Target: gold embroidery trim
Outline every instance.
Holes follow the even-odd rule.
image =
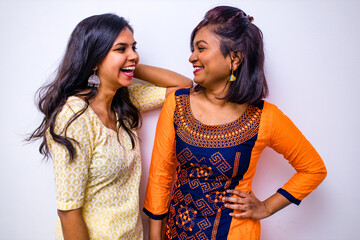
[[[234,121],[230,123],[219,125],[206,125],[196,120],[192,114],[190,107],[189,95],[185,94],[176,97],[176,106],[174,118],[174,121],[177,126],[177,135],[186,143],[197,147],[214,148],[225,148],[239,145],[255,136],[258,133],[262,111],[257,107],[253,105],[249,105],[244,114]]]

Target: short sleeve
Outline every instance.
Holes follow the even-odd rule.
[[[56,200],[57,208],[61,210],[67,210],[76,209],[82,207],[84,202],[85,192],[88,176],[88,172],[90,161],[91,150],[90,135],[90,120],[87,112],[85,112],[81,115],[69,125],[66,131],[66,136],[78,142],[71,141],[76,151],[76,155],[73,161],[69,163],[69,153],[65,146],[55,142],[49,132],[47,131],[46,135],[49,148],[52,154],[54,162],[54,167],[56,191]],[[61,111],[57,116],[54,130],[56,134],[65,135],[65,128],[66,126],[75,114],[74,108],[79,108],[79,105],[66,103]],[[83,100],[77,99],[78,103]]]
[[[172,92],[167,98],[161,111],[157,125],[149,175],[148,183],[145,197],[144,212],[150,217],[154,219],[162,219],[167,215],[171,186],[177,163],[175,151],[175,131],[173,118],[175,109],[175,92]]]
[[[148,111],[157,108],[161,107],[165,100],[166,88],[153,85],[154,84],[134,84],[128,87],[128,89],[130,94],[130,98],[134,105],[141,111]]]
[[[283,187],[278,190],[278,192],[297,205],[321,183],[327,174],[326,168],[320,156],[311,144],[289,118],[282,113],[275,105],[270,105],[273,116],[270,141],[270,147],[284,156],[295,169],[296,173]]]

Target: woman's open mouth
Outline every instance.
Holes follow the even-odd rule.
[[[133,77],[134,75],[135,65],[130,65],[132,66],[128,66],[124,68],[119,69],[123,72],[123,74],[128,77]]]

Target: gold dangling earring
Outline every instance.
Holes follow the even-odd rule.
[[[229,81],[232,82],[236,80],[236,78],[233,73],[233,69],[231,72],[230,78],[229,76]]]

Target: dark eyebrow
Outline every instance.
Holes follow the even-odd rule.
[[[135,42],[134,42],[131,44],[120,42],[114,44],[113,47],[118,46],[118,45],[125,46],[125,47],[131,45],[133,46],[137,44],[136,40]]]
[[[204,40],[199,40],[195,42],[194,45],[199,45],[201,43],[209,44]]]

